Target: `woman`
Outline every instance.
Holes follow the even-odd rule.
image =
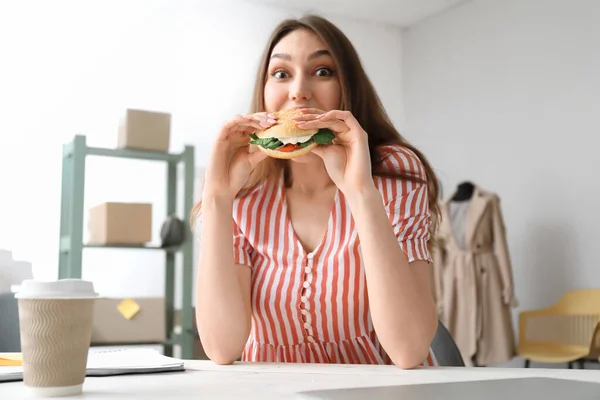
[[[200,337],[207,355],[217,364],[229,364],[241,357],[243,361],[395,364],[402,368],[435,364],[429,346],[437,327],[437,315],[429,286],[430,274],[428,240],[435,227],[437,180],[425,158],[399,135],[387,116],[349,40],[330,22],[315,15],[282,22],[274,31],[265,50],[257,76],[251,115],[237,116],[223,126],[215,142],[205,176],[202,199],[193,212],[201,221],[201,239],[197,288],[197,318]],[[309,154],[293,160],[278,160],[249,149],[249,134],[277,124],[274,111],[299,107],[298,128],[329,128],[337,137],[332,145],[318,146]]]

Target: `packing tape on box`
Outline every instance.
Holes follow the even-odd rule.
[[[125,299],[121,301],[117,307],[118,311],[128,320],[130,320],[135,317],[141,308],[138,303],[131,299]]]

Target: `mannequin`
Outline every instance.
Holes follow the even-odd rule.
[[[456,192],[452,198],[452,201],[463,201],[470,200],[473,194],[475,187],[475,186],[472,182],[466,181],[459,184]]]
[[[511,309],[518,304],[515,297],[511,262],[507,244],[505,227],[498,195],[481,189],[474,183],[464,180],[457,187],[455,192],[441,204],[442,216],[436,246],[433,257],[435,298],[442,323],[449,330],[458,346],[467,366],[485,366],[509,361],[514,355],[515,348]]]

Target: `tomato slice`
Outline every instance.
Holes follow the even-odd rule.
[[[291,144],[287,144],[277,149],[277,151],[284,152],[292,152],[297,150],[301,148],[302,147],[289,143]]]

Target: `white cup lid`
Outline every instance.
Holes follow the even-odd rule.
[[[92,282],[79,279],[63,279],[55,281],[46,281],[24,280],[14,298],[29,299],[69,299],[92,298],[98,297],[98,294],[94,292],[94,287]]]

